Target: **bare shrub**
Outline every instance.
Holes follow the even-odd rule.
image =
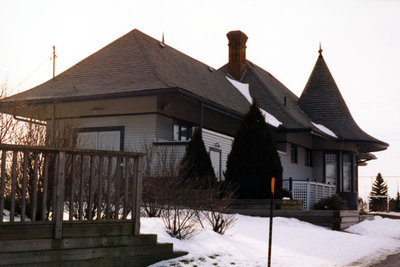
[[[168,192],[166,196],[166,202],[161,212],[161,216],[168,234],[173,237],[180,239],[188,239],[202,231],[198,226],[200,220],[199,213],[199,208],[203,206],[203,202],[199,195],[199,191],[194,189],[181,181],[180,179],[169,178],[165,188],[167,188]]]
[[[170,192],[166,191],[169,189],[165,185],[165,179],[160,177],[143,177],[143,183],[142,202],[142,206],[141,210],[142,216],[149,217],[160,217],[166,201],[165,196]]]
[[[142,203],[142,215],[149,217],[161,217],[168,232],[171,236],[180,239],[187,239],[197,234],[201,229],[203,219],[207,221],[215,232],[222,234],[235,222],[235,216],[230,214],[226,214],[227,209],[232,200],[235,191],[225,184],[224,186],[215,184],[212,186],[199,187],[190,179],[183,179],[179,176],[180,160],[179,154],[176,148],[169,146],[156,146],[146,140],[145,139],[140,150],[146,154],[144,163],[144,173]],[[216,179],[211,176],[210,179]]]
[[[55,169],[54,162],[54,155],[51,154],[26,152],[17,152],[16,176],[15,193],[16,195],[15,212],[25,214],[32,219],[33,203],[35,198],[37,202],[35,220],[41,220],[43,215],[42,206],[43,200],[47,198],[46,205],[49,212],[45,216],[47,220],[51,214],[51,204],[53,197],[50,192],[53,190],[48,190],[45,198],[44,193],[41,189],[44,185],[45,167],[45,159],[49,162],[47,171],[48,175],[48,188],[52,188],[54,184],[54,173]],[[68,148],[72,147],[73,135],[74,130],[71,123],[56,123],[56,136],[58,137],[51,142],[49,140],[49,133],[45,125],[34,120],[26,119],[20,120],[16,120],[9,116],[13,122],[8,124],[13,126],[7,128],[8,134],[6,135],[8,143],[25,146],[46,146],[62,148]],[[11,173],[13,152],[2,152],[7,154],[7,162],[9,162],[6,167],[5,180],[5,189],[6,208],[8,208],[11,197],[11,192],[12,184]],[[22,199],[26,198],[26,211],[22,207]],[[37,165],[35,171],[35,161]],[[26,109],[30,109],[27,105]],[[26,175],[26,179],[22,178]],[[2,115],[3,117],[9,115]]]
[[[145,153],[144,164],[143,192],[142,195],[142,215],[148,217],[160,217],[162,211],[169,201],[167,197],[170,193],[171,180],[177,177],[179,168],[179,156],[176,148],[169,146],[156,146],[144,139],[140,150]]]
[[[203,195],[208,196],[207,200],[207,204],[202,212],[203,216],[212,228],[214,232],[218,233],[223,235],[227,229],[231,227],[234,223],[236,219],[235,215],[226,213],[229,206],[232,202],[235,192],[230,186],[224,185],[216,185],[213,189],[209,190],[207,195],[205,194]]]
[[[10,143],[13,138],[14,133],[15,135],[16,122],[11,115],[0,113],[0,143]],[[0,91],[0,99],[6,98],[7,94],[7,81],[5,81],[1,84]]]

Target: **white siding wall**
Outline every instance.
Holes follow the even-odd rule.
[[[207,129],[203,129],[203,140],[205,144],[208,153],[210,151],[210,147],[221,150],[221,164],[222,176],[226,169],[226,165],[228,154],[230,153],[233,140],[233,137],[221,134]],[[156,136],[156,141],[160,142],[171,141],[173,140],[173,119],[162,115],[157,115]],[[177,145],[175,149],[178,155],[182,158],[184,154],[185,150],[185,145]],[[219,147],[215,145],[218,143]]]
[[[206,148],[208,152],[210,151],[210,147],[221,150],[221,163],[222,175],[222,179],[224,179],[223,173],[224,173],[226,169],[226,165],[228,154],[230,153],[232,144],[234,138],[229,136],[218,133],[210,130],[204,129],[203,130],[203,140],[205,144]],[[219,147],[215,145],[219,143]]]
[[[77,119],[78,127],[97,127],[120,126],[124,126],[124,151],[142,151],[142,146],[143,142],[147,142],[151,143],[155,141],[159,142],[172,141],[172,135],[173,119],[171,118],[156,114],[148,114],[144,115],[117,116]],[[291,163],[290,156],[290,143],[279,143],[279,150],[287,152],[279,152],[283,169],[283,179],[289,179],[290,177],[295,180],[305,180],[307,179],[321,181],[322,177],[322,152],[313,151],[313,167],[305,166],[305,148],[298,145],[298,163]],[[207,129],[203,129],[203,139],[208,153],[211,147],[221,150],[221,163],[222,175],[226,169],[226,165],[228,154],[230,153],[233,140],[233,137],[221,134]],[[185,149],[185,145],[179,145],[172,149],[179,160],[183,157]]]
[[[283,179],[286,180],[290,178],[294,180],[302,180],[313,179],[313,168],[305,165],[305,147],[298,146],[298,163],[292,163],[291,160],[290,148],[291,144],[289,143],[284,144],[280,144],[280,146],[285,146],[287,152],[283,153],[281,152],[279,153],[283,170]]]
[[[172,118],[160,115],[157,115],[156,135],[157,141],[161,142],[166,141],[172,141],[173,139],[173,120]]]

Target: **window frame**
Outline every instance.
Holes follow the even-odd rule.
[[[324,151],[323,154],[323,173],[324,183],[327,184],[326,169],[327,169],[326,166],[327,162],[326,159],[326,155],[330,154],[336,156],[336,172],[335,185],[338,191],[338,185],[340,182],[338,178],[340,177],[340,170],[341,172],[340,165],[340,155],[338,151]]]
[[[124,141],[125,130],[125,126],[106,126],[104,127],[89,127],[75,128],[74,131],[74,147],[78,146],[77,145],[78,134],[80,133],[89,132],[100,132],[115,131],[115,132],[119,131],[120,133],[120,146],[119,151],[124,151],[124,147],[125,139]]]
[[[306,148],[305,149],[305,163],[304,161],[305,166],[312,167],[313,167],[313,163],[312,156],[313,156],[312,149]]]
[[[187,142],[191,140],[193,133],[193,124],[190,123],[177,120],[174,120],[172,128],[172,140],[178,142]],[[182,128],[186,126],[187,130],[186,140],[182,140]],[[178,128],[178,137],[179,138],[175,139],[175,129],[176,125]]]
[[[290,153],[290,157],[291,163],[298,164],[298,145],[294,144],[291,143]]]
[[[342,151],[341,163],[342,163],[341,173],[341,186],[342,192],[353,192],[354,190],[353,186],[354,176],[354,169],[353,171],[354,166],[353,153],[349,151]],[[348,155],[350,158],[350,178],[349,183],[350,189],[346,190],[345,191],[344,184],[344,178],[345,180],[344,173],[344,155]]]

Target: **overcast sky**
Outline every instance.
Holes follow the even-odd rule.
[[[52,72],[51,54],[52,46],[56,45],[56,73],[60,73],[119,37],[135,28],[159,40],[165,32],[165,43],[217,69],[227,62],[228,51],[226,33],[232,30],[240,30],[248,34],[247,58],[271,73],[296,94],[300,96],[318,56],[318,45],[321,40],[324,57],[354,118],[361,128],[373,136],[390,144],[388,151],[376,153],[379,159],[359,169],[360,176],[375,176],[379,171],[394,182],[389,183],[391,191],[395,190],[397,179],[388,177],[400,176],[400,117],[399,87],[400,83],[400,1],[380,0],[348,1],[233,1],[117,1],[14,1],[0,0],[0,82],[8,80],[8,86],[12,93],[28,89],[51,78]]]

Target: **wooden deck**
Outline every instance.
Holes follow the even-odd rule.
[[[183,253],[173,253],[172,244],[158,244],[156,235],[140,235],[140,204],[142,189],[142,173],[143,165],[142,154],[104,151],[54,149],[49,148],[6,145],[1,144],[0,187],[0,266],[128,266],[146,266],[157,261],[181,255]],[[3,214],[7,209],[11,213],[6,218]]]

